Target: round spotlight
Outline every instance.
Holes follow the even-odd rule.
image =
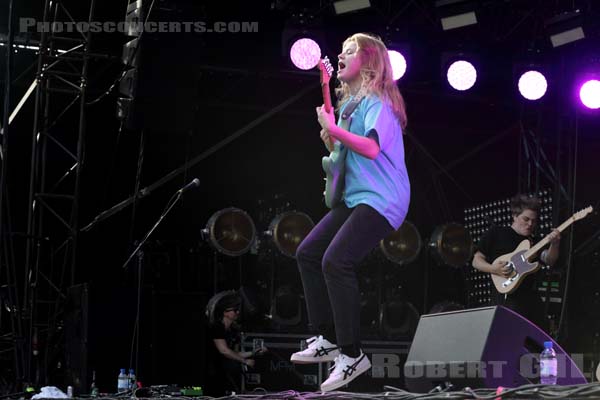
[[[202,236],[218,251],[226,255],[234,257],[242,255],[249,251],[255,240],[256,232],[255,226],[250,216],[244,211],[235,207],[231,207],[219,211],[212,215],[207,224],[206,228],[202,230]]]
[[[596,109],[600,108],[600,81],[593,79],[585,82],[581,87],[579,93],[580,99],[583,104],[587,107],[591,109]]]
[[[283,285],[277,289],[272,300],[271,307],[272,322],[279,326],[292,326],[297,325],[301,322],[302,312],[301,298],[291,286],[292,285]]]
[[[460,91],[464,91],[469,89],[475,84],[477,77],[477,73],[475,67],[469,62],[464,60],[460,60],[452,63],[447,71],[447,78],[450,85],[455,89]]]
[[[473,253],[474,245],[469,231],[459,224],[455,223],[450,223],[438,227],[434,230],[430,239],[429,245],[433,251],[433,256],[439,264],[446,265],[457,268],[461,268],[470,260]]]
[[[418,324],[420,315],[416,308],[410,303],[396,297],[395,298],[387,299],[383,305],[380,313],[381,329],[382,333],[388,339],[397,340],[405,338],[413,337]]]
[[[401,78],[405,74],[407,67],[407,63],[405,58],[400,52],[393,50],[388,50],[388,53],[392,69],[393,78],[395,81]]]
[[[314,68],[318,63],[321,57],[321,49],[317,42],[309,38],[302,38],[296,40],[291,47],[290,52],[290,58],[296,67],[303,70],[308,70]]]
[[[519,91],[523,97],[529,100],[537,100],[544,96],[546,92],[547,88],[547,81],[543,74],[537,71],[531,70],[522,74],[518,82],[518,87]]]
[[[281,253],[289,257],[294,258],[298,247],[302,241],[314,227],[314,223],[310,217],[305,213],[294,211],[289,211],[279,215],[272,221],[266,234],[272,237],[275,244]]]
[[[413,224],[405,220],[398,230],[394,231],[385,238],[380,241],[380,248],[388,260],[400,265],[407,264],[411,262],[418,256],[422,243],[419,232]]]

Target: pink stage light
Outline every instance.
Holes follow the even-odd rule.
[[[537,71],[531,70],[522,74],[518,82],[518,87],[519,91],[523,97],[529,100],[537,100],[544,96],[547,90],[547,81],[543,74]]]
[[[321,49],[317,42],[309,38],[301,38],[294,42],[290,50],[290,57],[294,65],[298,68],[304,70],[308,70],[314,68],[318,63],[321,57]]]
[[[580,99],[583,104],[587,107],[591,109],[596,109],[600,108],[600,81],[593,79],[585,82],[581,87],[579,93]]]
[[[401,78],[405,74],[407,67],[407,63],[405,58],[400,52],[393,50],[388,50],[388,54],[389,56],[392,69],[393,78],[395,81]]]
[[[477,77],[477,72],[474,66],[469,62],[464,60],[460,60],[452,63],[447,71],[447,78],[450,85],[455,89],[460,91],[464,91],[469,89],[475,84]]]

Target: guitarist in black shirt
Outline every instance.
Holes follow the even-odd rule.
[[[510,226],[494,226],[489,229],[480,240],[472,264],[477,270],[506,278],[510,277],[512,271],[505,261],[494,261],[500,256],[513,252],[523,240],[528,240],[532,244],[531,237],[537,225],[539,211],[541,203],[539,198],[519,194],[511,199],[511,212],[514,220]],[[527,276],[517,289],[509,294],[496,293],[492,297],[492,301],[497,305],[502,305],[512,309],[539,326],[544,328],[545,322],[543,315],[543,305],[539,294],[535,292],[535,277]],[[540,253],[539,259],[544,265],[553,266],[559,256],[560,232],[555,229],[549,234],[550,246]]]

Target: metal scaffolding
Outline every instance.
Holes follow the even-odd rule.
[[[26,231],[22,248],[13,244],[7,207],[3,206],[1,255],[0,260],[6,267],[6,291],[10,299],[12,336],[3,338],[2,344],[11,343],[14,349],[14,389],[18,391],[31,384],[39,387],[48,383],[52,368],[56,368],[63,353],[63,332],[61,318],[66,298],[66,289],[75,283],[75,270],[79,232],[79,214],[81,175],[85,152],[86,114],[86,90],[88,82],[88,64],[90,53],[91,32],[78,30],[83,24],[76,24],[79,15],[70,12],[66,0],[45,0],[42,25],[50,29],[40,31],[39,50],[35,80],[30,89],[35,87],[33,129],[31,139]],[[7,168],[8,150],[3,147],[2,196],[7,200],[5,176]],[[92,22],[96,0],[88,0],[87,21]],[[71,22],[75,30],[68,32],[56,28],[65,22]],[[7,121],[10,95],[5,94],[4,120]],[[8,67],[5,92],[10,92],[10,76]],[[24,261],[17,263],[23,267],[17,269],[15,265],[22,257]],[[7,49],[12,48],[11,35]],[[5,133],[3,142],[7,141]]]

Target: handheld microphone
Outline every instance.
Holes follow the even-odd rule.
[[[198,178],[194,178],[192,181],[177,191],[181,194],[193,188],[195,188],[199,186],[200,184],[200,182]]]

